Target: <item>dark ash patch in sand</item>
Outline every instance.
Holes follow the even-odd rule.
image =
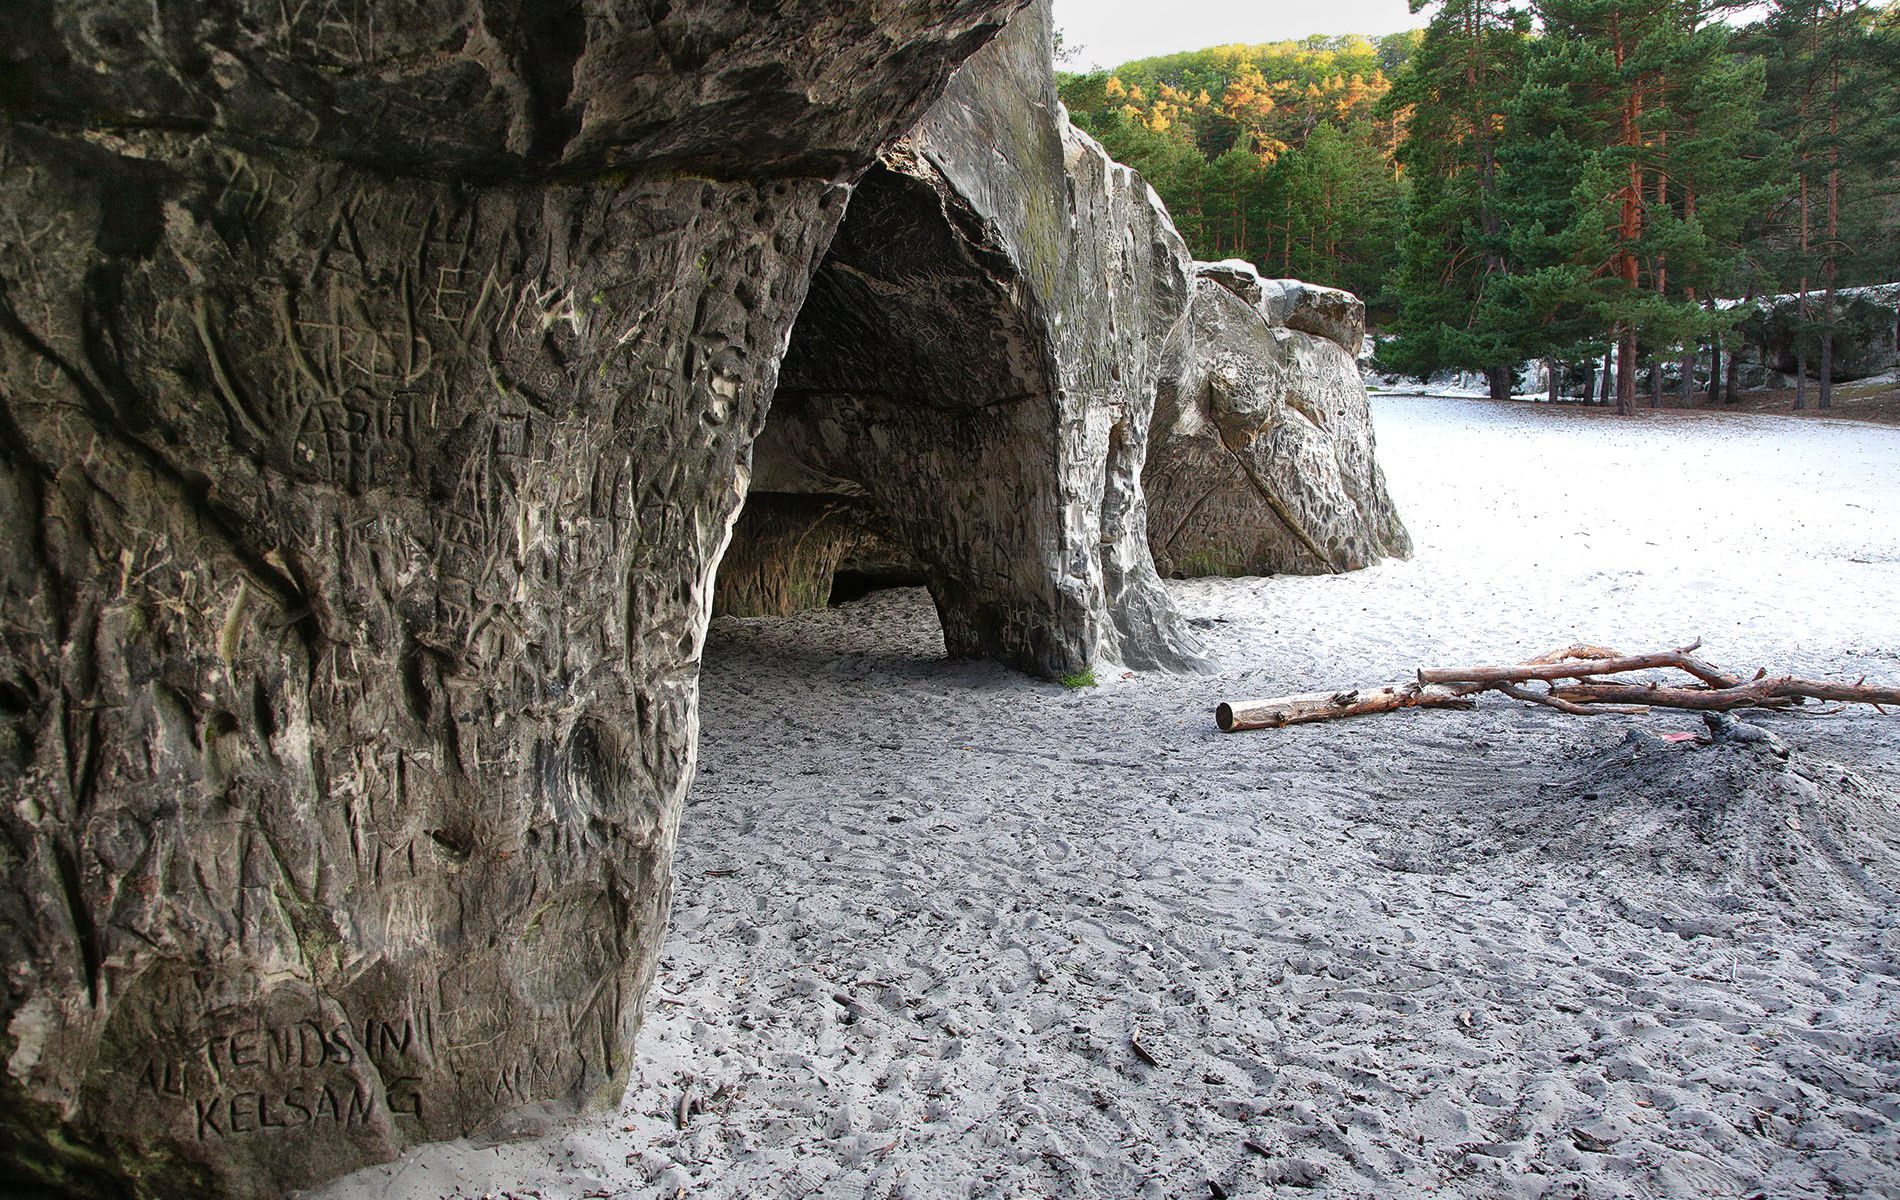
[[[1502,795],[1444,831],[1417,839],[1397,838],[1380,847],[1379,862],[1391,869],[1437,874],[1461,873],[1500,856],[1540,858],[1552,870],[1575,877],[1658,876],[1647,884],[1706,893],[1718,911],[1738,911],[1768,901],[1804,912],[1877,915],[1900,907],[1900,802],[1891,792],[1838,763],[1789,746],[1754,725],[1712,741],[1671,742],[1643,729],[1630,729],[1620,740],[1588,751],[1563,776],[1530,789],[1518,799]],[[1684,934],[1718,931],[1693,927],[1674,917],[1667,925]],[[1643,911],[1625,904],[1625,914],[1641,920]]]

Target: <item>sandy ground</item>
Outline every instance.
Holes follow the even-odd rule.
[[[585,1197],[1900,1196],[1900,720],[1859,713],[1765,715],[1757,722],[1787,749],[1661,743],[1647,734],[1702,728],[1688,713],[1578,720],[1489,697],[1477,712],[1416,712],[1277,732],[1219,735],[1209,715],[1217,700],[1403,679],[1416,665],[1515,659],[1576,641],[1658,649],[1700,636],[1720,664],[1900,682],[1900,431],[1839,422],[1663,413],[1625,421],[1586,410],[1382,396],[1374,401],[1382,457],[1418,556],[1346,577],[1183,582],[1175,587],[1221,664],[1217,677],[1105,676],[1102,687],[1071,692],[981,664],[946,662],[926,596],[898,591],[793,620],[717,622],[706,654],[700,775],[680,840],[674,919],[625,1109],[523,1143],[429,1147],[325,1189],[326,1200],[496,1196]]]

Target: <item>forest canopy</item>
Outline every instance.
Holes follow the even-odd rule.
[[[1247,257],[1265,270],[1358,291],[1392,341],[1380,354],[1391,368],[1421,375],[1447,369],[1489,372],[1497,382],[1526,359],[1593,363],[1617,346],[1618,399],[1626,404],[1641,363],[1692,361],[1696,346],[1716,347],[1741,314],[1729,299],[1812,292],[1790,337],[1825,389],[1842,288],[1900,279],[1900,0],[1777,0],[1764,9],[1702,0],[1414,0],[1428,28],[1375,38],[1353,35],[1260,45],[1230,45],[1134,61],[1111,70],[1058,76],[1071,119],[1149,179],[1199,258]]]
[[[1402,189],[1395,159],[1403,117],[1381,109],[1393,79],[1424,36],[1419,30],[1376,39],[1353,35],[1260,45],[1229,45],[1127,63],[1111,71],[1059,75],[1062,98],[1076,124],[1096,136],[1115,157],[1140,169],[1164,200],[1198,257],[1243,257],[1279,274],[1321,281],[1374,297],[1395,267]]]

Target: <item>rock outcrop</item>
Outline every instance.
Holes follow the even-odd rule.
[[[1376,463],[1368,400],[1354,356],[1363,337],[1363,305],[1348,293],[1295,281],[1263,279],[1245,262],[1200,263],[1188,319],[1170,346],[1161,374],[1144,482],[1149,508],[1148,537],[1160,572],[1173,576],[1325,573],[1358,569],[1385,557],[1409,555],[1411,546]]]
[[[855,502],[862,519],[915,564],[933,593],[951,654],[992,657],[1049,678],[1080,671],[1106,659],[1141,667],[1192,668],[1200,649],[1165,599],[1148,553],[1140,478],[1162,348],[1187,309],[1189,259],[1184,245],[1146,182],[1068,124],[1054,93],[1047,12],[1038,5],[965,66],[916,130],[862,180],[795,326],[769,420],[755,450],[753,486],[780,514],[795,510],[815,522],[838,501]],[[760,559],[775,558],[784,579],[809,579],[836,557],[833,538],[791,538],[781,514],[774,542],[746,543],[735,551],[744,568],[722,592],[722,604],[738,613],[758,587]]]
[[[1181,669],[1202,662],[1156,575],[1148,538],[1159,520],[1172,570],[1216,512],[1257,531],[1212,569],[1290,554],[1269,513],[1301,524],[1333,567],[1353,566],[1403,541],[1372,466],[1363,400],[1336,345],[1364,317],[1345,294],[1262,281],[1230,265],[1201,280],[1152,190],[1065,121],[1050,78],[1048,9],[1019,0],[694,0],[678,4],[355,6],[30,3],[11,24],[0,110],[0,528],[14,548],[0,571],[0,1178],[68,1195],[265,1197],[383,1158],[412,1142],[511,1129],[618,1097],[664,926],[674,840],[693,765],[697,668],[721,553],[752,489],[720,603],[777,613],[812,604],[850,553],[920,573],[935,595],[949,648],[1057,676],[1104,661]]]
[[[951,0],[432,5],[77,3],[20,6],[8,20],[0,164],[0,528],[10,547],[0,571],[0,1179],[65,1195],[266,1197],[431,1140],[618,1097],[665,919],[672,846],[694,758],[696,669],[713,581],[791,327],[857,175],[935,100],[954,68],[991,38],[1022,0]]]
[[[773,410],[755,450],[754,494],[769,515],[741,524],[720,611],[760,616],[825,602],[824,577],[851,553],[847,526],[915,567],[933,592],[951,653],[990,656],[1047,676],[1068,675],[1104,657],[1140,666],[1195,667],[1199,650],[1169,608],[1155,575],[1305,573],[1354,569],[1411,549],[1374,461],[1369,409],[1355,361],[1365,336],[1364,304],[1347,291],[1262,276],[1245,261],[1194,264],[1151,189],[1068,123],[1053,95],[1043,18],[1033,9],[960,71],[941,101],[860,185],[794,329]]]
[[[1841,289],[1835,297],[1834,322],[1835,330],[1831,374],[1835,382],[1852,382],[1900,367],[1900,283]],[[1779,296],[1753,300],[1737,328],[1751,365],[1792,378],[1803,361],[1812,377],[1819,377],[1820,348],[1818,335],[1808,333],[1803,347],[1800,329],[1822,323],[1826,296],[1818,290],[1808,296],[1805,320],[1800,296]]]
[[[1282,327],[1333,342],[1356,359],[1362,351],[1366,330],[1364,302],[1350,292],[1293,279],[1270,279],[1262,277],[1252,263],[1234,258],[1216,262],[1195,264],[1199,279],[1217,283],[1257,310],[1269,326]]]

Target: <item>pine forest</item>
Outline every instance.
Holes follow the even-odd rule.
[[[1247,258],[1269,273],[1325,282],[1362,295],[1379,330],[1378,367],[1422,378],[1443,371],[1484,373],[1494,395],[1508,395],[1521,364],[1542,361],[1547,377],[1629,409],[1670,389],[1719,401],[1744,337],[1791,361],[1801,405],[1827,406],[1840,363],[1857,339],[1894,337],[1841,290],[1900,280],[1900,2],[1778,0],[1767,6],[1688,0],[1459,0],[1413,4],[1428,27],[1376,38],[1354,35],[1263,45],[1226,45],[1059,77],[1070,117],[1151,182],[1200,259]],[[1738,303],[1775,295],[1799,298],[1789,309]]]

